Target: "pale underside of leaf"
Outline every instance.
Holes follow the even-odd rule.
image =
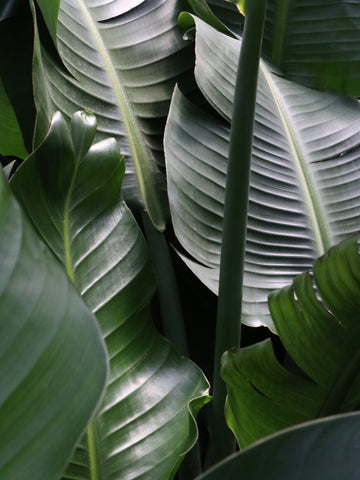
[[[43,70],[38,75],[45,75],[47,92],[37,92],[37,104],[43,106],[44,113],[49,119],[54,110],[60,110],[69,118],[78,108],[85,108],[95,113],[98,119],[98,139],[113,136],[118,140],[122,151],[128,161],[123,190],[126,199],[138,204],[143,203],[159,229],[165,228],[160,196],[161,184],[157,163],[162,163],[162,130],[174,83],[188,71],[191,58],[176,26],[178,0],[147,2],[134,2],[125,6],[123,2],[113,2],[100,5],[89,0],[61,0],[57,36],[60,55],[70,74],[59,65],[42,49]],[[38,132],[38,138],[45,133],[42,126],[42,132]]]
[[[359,174],[360,110],[357,102],[339,95],[317,92],[283,79],[262,61],[259,79],[255,124],[245,267],[243,321],[251,325],[264,324],[274,328],[266,306],[268,294],[274,289],[288,284],[295,275],[309,268],[315,258],[347,235],[360,229],[360,178]],[[199,278],[216,293],[220,256],[221,230],[229,133],[237,60],[241,43],[216,31],[197,19],[196,68],[195,75],[200,88],[207,99],[224,118],[224,122],[200,111],[177,92],[174,96],[165,137],[165,148],[171,213],[177,238],[191,257],[185,261]]]

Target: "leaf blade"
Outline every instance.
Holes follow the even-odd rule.
[[[70,132],[63,117],[58,113],[54,118],[48,136],[34,153],[15,174],[11,183],[41,233],[63,264],[67,256],[76,287],[97,318],[106,343],[110,362],[110,373],[104,400],[88,432],[88,437],[97,453],[84,459],[80,474],[84,479],[89,478],[91,470],[103,472],[105,478],[145,478],[149,475],[167,479],[198,436],[194,416],[199,407],[208,401],[208,384],[202,373],[189,361],[179,356],[172,346],[156,331],[151,321],[150,302],[156,287],[153,271],[145,241],[135,220],[120,194],[124,171],[124,162],[121,158],[117,142],[113,138],[94,144],[82,158],[76,160]],[[71,472],[77,471],[75,458],[64,478],[71,478]],[[64,242],[64,218],[68,221],[68,241]],[[83,439],[76,456],[81,455],[87,440]]]
[[[29,474],[41,478],[58,479],[79,437],[85,429],[88,420],[98,403],[106,378],[107,364],[105,350],[95,319],[80,299],[55,259],[39,240],[9,191],[2,171],[0,177],[1,215],[0,223],[2,232],[0,244],[1,257],[0,304],[2,341],[0,342],[1,396],[0,407],[1,413],[0,432],[7,440],[1,450],[0,471],[5,478],[22,478],[25,467]],[[69,421],[64,424],[65,417]]]

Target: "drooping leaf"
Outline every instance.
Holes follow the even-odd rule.
[[[337,94],[318,92],[283,79],[266,62],[261,62],[259,77],[252,164],[244,287],[243,322],[254,326],[264,324],[274,329],[267,305],[267,297],[270,292],[287,284],[298,274],[311,267],[314,260],[329,248],[360,228],[360,107],[358,102]],[[196,41],[196,78],[201,91],[223,119],[200,110],[175,91],[165,134],[165,148],[170,208],[176,236],[188,254],[186,263],[207,286],[217,294],[223,209],[231,115],[237,62],[241,42],[224,35],[195,18],[197,28]]]
[[[193,416],[207,400],[208,384],[200,370],[187,360],[179,356],[171,345],[157,333],[151,322],[150,301],[156,286],[147,248],[139,227],[121,197],[120,191],[124,173],[124,160],[120,158],[119,147],[114,139],[105,140],[90,147],[95,134],[94,116],[87,112],[74,114],[71,124],[71,134],[60,112],[54,116],[48,135],[39,147],[14,175],[11,185],[43,238],[64,265],[84,299],[98,319],[108,350],[110,361],[110,375],[105,397],[97,416],[89,427],[87,433],[66,473],[65,478],[89,479],[90,471],[95,471],[105,479],[118,478],[145,478],[168,479],[176,468],[185,452],[192,446],[197,436],[196,426]]]
[[[0,478],[13,480],[25,477],[52,480],[58,480],[79,438],[82,434],[99,400],[106,382],[107,360],[104,346],[96,320],[74,289],[58,262],[35,233],[28,220],[11,194],[4,175],[0,170],[0,433],[2,440],[0,451]]]
[[[290,286],[274,292],[269,297],[270,310],[278,333],[288,353],[302,372],[294,372],[279,363],[274,354],[270,340],[233,352],[226,352],[223,357],[222,374],[228,389],[227,420],[237,437],[240,445],[244,446],[285,427],[323,416],[355,410],[360,406],[360,262],[356,237],[352,237],[327,251],[325,255],[316,260],[313,267],[314,283],[308,272],[297,277]]]
[[[292,428],[263,440],[243,451],[236,453],[196,479],[197,480],[237,480],[242,477],[251,480],[256,480],[263,478],[270,480],[287,480],[291,478],[300,480],[317,479],[337,480],[341,478],[356,478],[358,474],[360,446],[359,437],[360,413],[341,415],[307,423],[303,425]]]
[[[96,113],[99,123],[97,139],[113,136],[117,139],[126,158],[127,164],[123,193],[127,201],[144,204],[154,223],[160,230],[164,229],[165,223],[163,188],[157,166],[163,166],[162,139],[164,125],[173,88],[176,81],[185,80],[192,65],[192,54],[189,44],[183,40],[176,23],[182,4],[180,0],[165,0],[124,2],[120,1],[94,3],[88,0],[63,0],[60,4],[57,37],[58,50],[68,72],[38,44],[36,49],[35,66],[35,93],[39,116],[38,121],[37,138],[41,139],[45,133],[53,111],[59,110],[68,118],[80,107]]]

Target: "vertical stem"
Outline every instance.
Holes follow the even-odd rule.
[[[99,460],[98,441],[97,442],[96,428],[94,424],[94,420],[91,420],[87,428],[87,441],[89,461],[90,479],[88,480],[100,480],[103,478],[101,470],[101,464]]]
[[[181,303],[175,274],[168,245],[163,234],[158,231],[153,225],[145,212],[142,217],[151,257],[154,267],[158,283],[158,292],[159,296],[163,330],[165,335],[174,345],[182,355],[189,357],[189,353],[186,332],[185,323],[183,317]],[[190,479],[194,478],[201,473],[201,465],[199,443],[197,442],[193,448],[188,452],[180,467],[179,474],[179,479]]]
[[[150,251],[150,255],[155,271],[157,279],[161,313],[162,315],[162,324],[165,336],[170,340],[181,354],[185,356],[189,356],[185,326],[183,318],[181,303],[178,291],[178,287],[174,270],[168,246],[163,234],[158,231],[153,225],[145,212],[142,217],[146,235]]]
[[[226,425],[224,415],[224,408],[226,396],[226,386],[220,375],[222,353],[231,348],[240,346],[240,334],[242,303],[242,294],[248,206],[250,169],[259,63],[266,6],[266,0],[247,0],[245,4],[245,26],[238,65],[233,110],[225,200],[220,271],[214,370],[210,452],[208,458],[209,465],[215,463],[233,452],[235,445],[234,437]]]

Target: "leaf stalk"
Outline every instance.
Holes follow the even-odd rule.
[[[240,336],[243,280],[249,192],[250,173],[258,73],[266,5],[266,0],[252,0],[245,3],[245,25],[237,71],[231,130],[224,212],[217,319],[213,389],[213,398],[211,429],[211,447],[208,457],[208,464],[212,465],[233,452],[235,447],[235,438],[224,422],[224,408],[226,396],[226,387],[221,377],[221,355],[228,349],[240,346]]]

